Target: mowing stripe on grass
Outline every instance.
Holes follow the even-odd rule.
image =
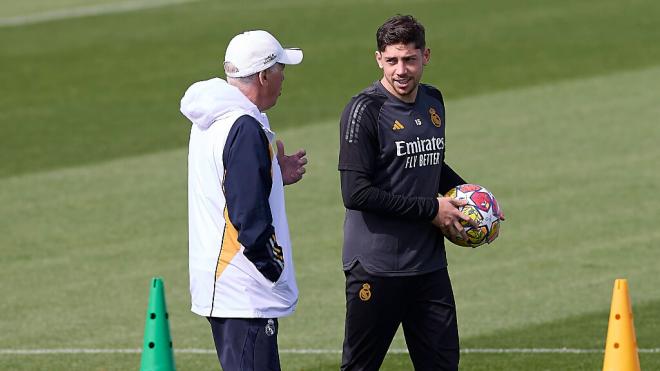
[[[468,348],[462,349],[460,353],[485,354],[581,354],[604,353],[602,349],[557,348],[556,348]],[[142,349],[89,349],[63,348],[61,349],[0,349],[0,355],[36,355],[59,354],[117,354],[121,353],[132,354],[141,353]],[[342,351],[337,349],[281,349],[279,352],[283,354],[308,354],[312,355],[325,354],[341,354]],[[175,353],[190,354],[214,354],[217,352],[213,349],[185,348],[183,349],[174,349]],[[638,349],[638,353],[660,353],[660,348],[646,348],[644,349]],[[390,349],[387,353],[394,354],[408,354],[408,349]]]
[[[156,8],[192,2],[200,0],[138,0],[126,2],[69,8],[27,15],[4,18],[0,18],[0,27],[6,27],[19,26],[50,21],[84,17],[115,13],[128,12],[152,8]]]

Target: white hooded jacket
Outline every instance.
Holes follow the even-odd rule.
[[[189,251],[190,288],[193,312],[202,316],[244,318],[274,318],[289,315],[294,311],[299,297],[295,279],[288,224],[285,209],[283,184],[279,165],[276,156],[272,156],[272,185],[269,202],[277,242],[282,249],[284,260],[284,268],[279,279],[274,283],[265,278],[243,253],[244,248],[237,239],[238,234],[228,217],[223,183],[225,172],[223,161],[223,151],[230,130],[239,117],[249,115],[260,123],[272,148],[275,135],[270,129],[268,118],[235,87],[218,78],[194,83],[189,87],[181,101],[180,111],[193,123],[190,136],[188,164]]]

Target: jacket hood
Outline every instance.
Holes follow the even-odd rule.
[[[240,112],[247,114],[253,117],[262,124],[265,128],[269,129],[268,121],[266,115],[258,110],[258,108],[249,100],[243,94],[238,88],[228,84],[225,80],[218,78],[212,78],[212,79],[196,82],[189,87],[181,100],[180,110],[190,121],[201,129],[207,129],[216,121],[226,116]]]

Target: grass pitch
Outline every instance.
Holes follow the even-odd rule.
[[[186,144],[189,126],[178,112],[178,101],[188,83],[216,74],[223,49],[232,34],[246,28],[265,27],[287,43],[305,48],[305,63],[287,70],[284,94],[270,119],[289,150],[302,146],[308,149],[310,164],[304,181],[286,190],[301,299],[297,313],[281,321],[280,346],[283,350],[327,350],[327,354],[282,352],[284,370],[337,370],[343,327],[343,277],[340,266],[342,209],[336,172],[338,116],[348,97],[379,76],[371,59],[374,30],[386,16],[399,12],[418,14],[425,24],[433,55],[424,80],[443,88],[447,105],[447,161],[468,180],[485,185],[496,195],[507,216],[500,239],[492,246],[470,250],[447,245],[458,310],[463,349],[584,349],[593,353],[463,353],[461,364],[463,370],[591,370],[601,368],[613,280],[620,277],[629,279],[639,348],[659,349],[660,279],[657,274],[659,207],[658,92],[660,77],[659,27],[650,21],[659,10],[655,2],[633,1],[624,8],[617,2],[540,2],[523,6],[513,2],[375,3],[323,2],[316,6],[293,2],[241,3],[229,18],[227,5],[208,2],[0,29],[0,86],[0,206],[0,296],[0,349],[140,349],[150,277],[164,276],[174,349],[213,349],[206,321],[190,313],[187,285]],[[122,370],[138,368],[140,354],[20,354],[1,352],[0,370]],[[218,369],[215,354],[176,353],[176,364],[180,370]],[[389,354],[382,370],[412,369],[406,354]],[[640,353],[642,369],[660,369],[659,353]],[[293,26],[302,19],[309,23],[308,33]],[[402,337],[396,337],[392,349],[405,348]]]

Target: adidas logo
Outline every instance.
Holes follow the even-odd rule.
[[[405,126],[397,120],[396,119],[392,128],[394,131],[400,130],[405,128]]]

